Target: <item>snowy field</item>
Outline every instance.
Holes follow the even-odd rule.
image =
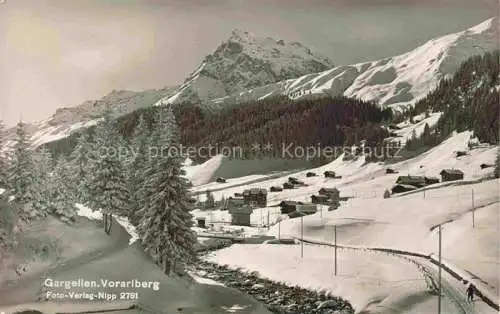
[[[470,132],[464,132],[455,135],[440,145],[417,157],[390,165],[398,174],[385,174],[385,165],[374,163],[365,164],[363,158],[351,161],[343,161],[341,157],[331,163],[321,167],[293,174],[309,186],[276,193],[268,193],[268,205],[274,205],[283,200],[307,201],[323,187],[338,187],[341,195],[355,197],[342,203],[338,210],[331,212],[325,210],[303,218],[304,239],[333,243],[333,230],[336,225],[338,244],[362,248],[367,247],[390,248],[431,255],[438,253],[438,237],[436,225],[442,224],[443,257],[446,262],[454,265],[493,295],[499,294],[499,211],[498,180],[480,180],[492,174],[493,168],[480,169],[480,164],[485,163],[493,164],[498,147],[486,146],[469,150],[468,143],[472,137]],[[259,272],[264,276],[274,279],[317,289],[324,289],[350,300],[358,310],[366,308],[371,311],[380,310],[380,306],[391,306],[400,310],[405,309],[407,304],[415,304],[415,308],[405,310],[404,313],[433,313],[436,300],[426,295],[423,277],[415,266],[411,268],[406,261],[393,257],[342,250],[339,257],[342,272],[338,277],[332,278],[332,248],[307,245],[301,260],[299,246],[277,246],[265,245],[236,245],[212,254],[210,261]],[[384,189],[390,189],[399,175],[422,175],[439,177],[439,172],[446,168],[455,168],[464,171],[464,182],[460,184],[436,184],[436,188],[383,198]],[[285,219],[278,225],[271,226],[267,234],[285,237],[301,237],[301,219]],[[268,188],[275,185],[280,185],[287,180],[285,176],[239,187],[229,187],[213,193],[216,200],[251,187]],[[266,223],[268,210],[271,224],[280,216],[275,206],[254,211],[250,221],[258,227],[247,227],[245,231],[250,234]],[[227,212],[215,211],[211,212],[196,210],[193,215],[207,217],[207,222],[220,220],[229,221],[230,217]],[[450,285],[454,290],[455,298],[463,298],[462,292],[465,288],[450,279]],[[482,304],[474,304],[473,313],[492,313],[490,308]],[[324,179],[321,174],[326,170],[334,170],[342,179]],[[449,313],[458,313],[450,298],[446,306]],[[304,175],[309,171],[315,171],[319,176],[308,178]],[[456,158],[456,151],[466,151],[467,155]],[[473,229],[471,208],[475,206]]]

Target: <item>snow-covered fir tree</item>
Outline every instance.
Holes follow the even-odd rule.
[[[73,222],[76,215],[75,200],[76,202],[75,191],[66,183],[72,181],[72,166],[66,159],[64,155],[60,155],[58,159],[50,180],[51,200],[51,210],[53,214],[61,220],[68,223]]]
[[[31,194],[33,197],[32,204],[34,208],[40,212],[46,213],[50,212],[51,203],[51,185],[50,185],[53,168],[53,160],[52,155],[49,150],[43,147],[40,147],[33,151],[34,175],[34,184],[30,185]]]
[[[93,146],[93,155],[90,169],[91,179],[90,177],[89,204],[93,210],[102,210],[104,213],[125,215],[128,211],[129,192],[127,188],[125,170],[118,152],[122,147],[123,141],[112,120],[109,111],[106,111],[103,118],[96,127]]]
[[[179,134],[172,109],[169,107],[164,109],[160,119],[156,124],[153,133],[154,142],[162,153],[151,159],[145,172],[147,194],[141,210],[141,217],[138,229],[139,234],[146,251],[153,257],[158,264],[162,265],[167,275],[175,269],[176,262],[188,260],[194,256],[194,245],[197,239],[191,228],[192,224],[191,205],[189,201],[189,193],[190,183],[184,176],[184,171],[182,170],[183,156],[177,151],[178,147]]]
[[[35,199],[34,191],[36,191],[37,186],[35,186],[35,170],[32,155],[30,139],[26,129],[26,125],[21,121],[17,124],[16,131],[16,140],[12,154],[12,162],[8,172],[8,179],[11,185],[13,191],[13,195],[18,203],[22,205],[24,213],[22,218],[34,218],[38,216],[44,216],[46,213],[41,212],[32,205]]]
[[[6,150],[6,134],[5,127],[2,121],[0,119],[0,187],[4,188],[8,188],[7,169],[8,171],[9,166],[8,162],[8,158]]]
[[[208,190],[206,191],[206,195],[205,208],[207,209],[211,209],[215,207],[215,200],[213,195],[210,190]]]
[[[138,214],[142,206],[142,203],[146,196],[144,186],[145,178],[144,174],[149,157],[148,141],[150,133],[144,120],[142,115],[141,115],[133,135],[131,142],[131,146],[133,150],[130,163],[128,164],[127,180],[130,193],[130,211],[128,215],[131,222],[135,225],[137,225],[139,219]]]
[[[70,181],[74,187],[75,191],[75,199],[82,204],[88,204],[90,200],[90,183],[91,178],[89,170],[91,161],[90,159],[92,148],[87,132],[83,132],[77,139],[77,143],[69,158],[69,163],[71,170],[71,174]]]

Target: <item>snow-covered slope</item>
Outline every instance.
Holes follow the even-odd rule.
[[[317,95],[341,95],[377,102],[382,106],[391,107],[397,110],[413,104],[432,90],[441,79],[453,74],[458,68],[461,62],[473,55],[481,54],[492,49],[498,48],[498,18],[493,18],[466,30],[430,40],[421,46],[401,55],[365,63],[338,66],[325,71],[314,73],[249,90],[245,92],[217,99],[207,103],[206,106],[215,108],[232,105],[249,100],[258,100],[277,95],[285,95],[293,99],[304,97],[313,97]]]
[[[498,226],[499,212],[498,180],[480,180],[491,175],[493,168],[481,169],[480,164],[493,164],[499,146],[481,145],[470,150],[467,145],[473,137],[471,131],[457,134],[420,156],[390,165],[398,174],[386,174],[387,164],[365,163],[363,159],[345,161],[340,157],[328,165],[292,174],[309,186],[268,194],[268,206],[276,205],[283,200],[310,201],[310,196],[323,187],[338,187],[341,196],[355,197],[341,204],[338,210],[328,211],[326,207],[321,207],[321,212],[304,217],[302,230],[301,219],[285,219],[278,225],[272,226],[267,234],[283,238],[300,237],[303,230],[304,238],[313,241],[332,243],[333,239],[333,226],[337,226],[337,240],[339,244],[359,248],[373,247],[397,249],[426,254],[436,254],[438,249],[438,237],[435,225],[443,223],[443,259],[457,267],[494,295],[500,291],[498,250],[499,246]],[[208,259],[215,262],[258,272],[264,277],[318,290],[324,290],[348,299],[359,312],[370,307],[369,313],[384,313],[388,307],[403,313],[430,313],[435,309],[436,299],[427,293],[425,279],[418,267],[398,258],[361,251],[339,250],[339,276],[333,277],[333,249],[309,245],[305,247],[303,259],[299,246],[253,245],[242,244],[213,253]],[[433,189],[383,198],[384,189],[390,189],[400,174],[439,176],[440,171],[446,168],[455,168],[464,171],[464,180],[478,183],[448,185],[444,183],[435,184]],[[273,225],[280,216],[277,207],[257,208],[251,217],[254,228],[247,227],[246,234],[261,233],[268,222]],[[216,200],[248,188],[269,188],[287,181],[288,175],[282,177],[236,187],[232,187],[212,192]],[[226,211],[208,211],[196,210],[194,217],[205,217],[219,229],[230,218]],[[446,295],[443,313],[461,313],[452,299]],[[493,313],[486,304],[475,302],[473,313]],[[320,174],[328,169],[342,175],[342,179],[326,179]],[[459,282],[454,282],[456,290],[463,294],[466,287]],[[466,151],[466,156],[456,157],[455,151]],[[471,212],[472,205],[476,210],[474,227]],[[316,172],[318,177],[306,177],[308,171]]]
[[[328,59],[316,55],[308,48],[297,42],[288,43],[283,40],[276,40],[270,37],[264,38],[257,37],[250,33],[239,30],[234,30],[230,38],[224,42],[211,54],[206,57],[201,64],[185,81],[174,94],[157,103],[176,103],[184,101],[205,101],[211,99],[224,97],[230,95],[240,95],[249,89],[262,86],[284,80],[298,77],[302,75],[325,70],[333,66]]]
[[[171,87],[167,87],[157,90],[148,90],[139,92],[115,90],[98,100],[94,100],[86,101],[79,105],[74,107],[65,107],[57,109],[55,113],[49,118],[27,126],[27,130],[32,136],[32,143],[36,146],[55,141],[69,136],[72,132],[89,127],[97,123],[101,117],[106,107],[109,107],[114,116],[120,116],[134,111],[140,108],[152,106],[155,102],[169,94],[175,88]],[[15,132],[15,127],[8,130],[7,135],[8,140],[14,138]],[[7,145],[13,144],[10,140]]]

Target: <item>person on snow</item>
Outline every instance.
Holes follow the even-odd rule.
[[[470,283],[466,291],[467,293],[467,297],[468,301],[472,302],[473,300],[474,294],[474,290],[475,290],[474,286]]]

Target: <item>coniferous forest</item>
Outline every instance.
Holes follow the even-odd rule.
[[[454,131],[461,132],[471,129],[481,142],[496,144],[500,142],[499,134],[500,96],[500,82],[499,61],[500,55],[498,49],[496,51],[479,56],[475,56],[464,62],[452,78],[442,80],[437,88],[423,99],[416,103],[415,107],[407,113],[408,117],[428,112],[443,112],[435,128],[435,137],[434,142],[439,142],[447,137]]]

